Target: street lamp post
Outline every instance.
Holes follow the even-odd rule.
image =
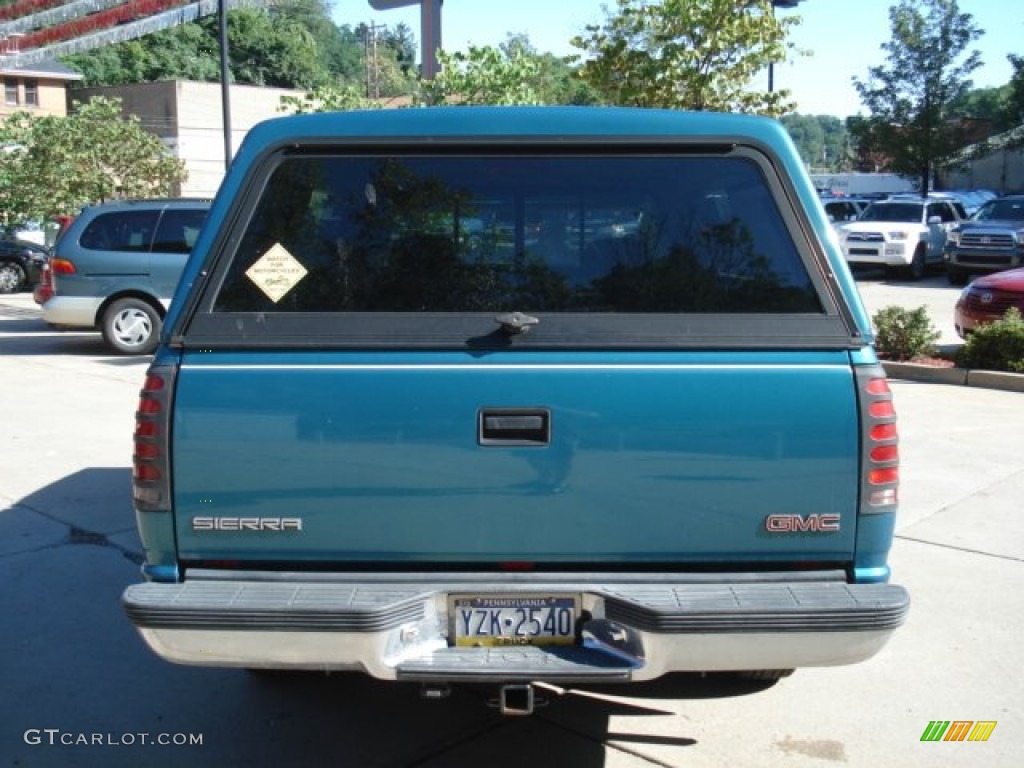
[[[230,167],[232,156],[232,136],[230,102],[230,75],[227,28],[226,4],[225,0],[219,0],[218,7],[218,35],[220,54],[220,65],[222,110],[224,154],[225,172]]]
[[[791,9],[796,7],[803,0],[771,0],[771,6],[773,15],[776,8],[785,9]],[[770,93],[774,91],[774,62],[769,62],[768,67],[768,90]]]

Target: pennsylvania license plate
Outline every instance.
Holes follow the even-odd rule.
[[[574,643],[576,620],[579,614],[579,596],[527,595],[458,595],[449,598],[452,633],[455,646],[468,647],[514,645],[570,645]]]

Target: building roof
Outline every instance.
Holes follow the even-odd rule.
[[[54,59],[44,59],[25,66],[18,66],[16,56],[12,57],[6,57],[0,61],[0,75],[14,75],[65,80],[83,80],[83,75]]]

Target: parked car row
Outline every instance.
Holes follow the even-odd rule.
[[[920,280],[929,267],[943,267],[950,285],[966,286],[955,304],[954,323],[958,335],[964,339],[981,325],[998,320],[1012,307],[1024,313],[1024,194],[999,196],[987,190],[967,191],[934,192],[925,198],[911,194],[897,194],[881,199],[823,196],[821,202],[829,220],[837,231],[846,260],[852,266],[883,266],[887,273],[912,280]]]
[[[837,231],[845,258],[850,265],[883,267],[888,274],[912,280],[920,280],[929,268],[944,269],[950,284],[965,286],[972,275],[990,274],[1024,265],[1024,194],[993,197],[994,193],[980,191],[976,193],[957,192],[933,193],[926,197],[909,194],[899,194],[875,201],[823,197],[822,205]]]

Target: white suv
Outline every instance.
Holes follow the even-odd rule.
[[[840,241],[845,258],[852,265],[870,265],[883,266],[889,271],[895,271],[913,281],[923,277],[929,264],[943,266],[943,251],[949,229],[967,218],[961,203],[948,199],[908,197],[872,202],[857,220],[839,228]]]

